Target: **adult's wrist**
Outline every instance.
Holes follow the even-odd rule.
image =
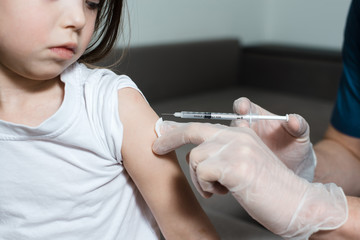
[[[299,240],[309,239],[310,236],[319,231],[326,230],[334,230],[339,228],[348,220],[348,206],[347,199],[342,189],[333,183],[326,184],[316,183],[312,183],[305,193],[300,203],[296,212],[295,212],[286,232],[280,235],[286,239]]]

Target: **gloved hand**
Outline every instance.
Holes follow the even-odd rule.
[[[161,136],[154,142],[153,151],[158,154],[165,154],[185,144],[190,143],[199,145],[191,151],[188,157],[192,179],[199,192],[205,197],[209,197],[213,193],[224,193],[224,187],[230,191],[237,200],[252,217],[271,231],[287,239],[306,239],[314,233],[320,230],[329,230],[339,228],[347,220],[347,202],[342,189],[333,184],[310,183],[304,179],[297,176],[282,163],[278,158],[261,140],[251,128],[228,127],[221,125],[194,123],[186,123],[164,122],[160,128]]]
[[[316,156],[309,138],[310,131],[309,126],[305,119],[299,115],[290,113],[288,122],[271,120],[272,121],[254,121],[250,123],[245,120],[240,120],[232,121],[231,126],[247,126],[253,129],[262,140],[277,156],[289,169],[293,170],[295,174],[306,179],[311,182],[313,181],[316,164]],[[234,101],[233,108],[235,113],[242,114],[267,115],[273,115],[273,114],[253,103],[248,98],[240,98]]]

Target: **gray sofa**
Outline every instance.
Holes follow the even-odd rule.
[[[243,95],[260,105],[277,114],[296,113],[300,114],[306,118],[311,128],[311,138],[314,143],[320,140],[328,125],[342,67],[340,52],[327,50],[269,45],[263,45],[243,47],[238,39],[223,39],[217,40],[162,45],[146,46],[130,48],[124,60],[113,68],[116,73],[129,75],[136,83],[143,92],[154,109],[159,115],[182,110],[201,111],[232,112],[232,102]],[[229,194],[222,196],[214,196],[209,199],[204,199],[193,189],[198,199],[209,216],[223,239],[280,239],[256,223]],[[177,150],[178,159],[183,170],[190,182],[188,167],[184,157],[195,146],[189,145]],[[104,61],[99,64],[105,65],[121,57],[121,50],[116,50]],[[165,118],[169,120],[182,121],[172,118]],[[220,122],[225,125],[230,122]]]

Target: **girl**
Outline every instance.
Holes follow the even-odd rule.
[[[116,40],[123,4],[122,0],[0,0],[0,171],[0,239],[20,240],[65,239],[159,239],[158,224],[166,239],[218,239],[217,234],[194,197],[178,165],[174,153],[163,157],[154,155],[150,149],[155,137],[154,126],[158,117],[146,102],[134,83],[127,76],[118,76],[108,70],[87,68],[83,63],[92,63],[100,59],[108,53]]]

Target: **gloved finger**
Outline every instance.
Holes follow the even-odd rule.
[[[201,196],[205,198],[210,198],[212,195],[212,193],[208,192],[203,190],[198,180],[197,175],[194,169],[189,165],[189,170],[191,179],[195,187]]]
[[[195,187],[201,196],[205,198],[208,198],[212,196],[212,194],[208,192],[203,191],[200,185],[196,176],[196,166],[193,168],[190,163],[190,155],[191,151],[186,154],[186,160],[189,166],[189,171],[191,179]]]
[[[284,128],[286,129],[289,134],[296,138],[308,137],[310,129],[308,124],[306,120],[301,116],[297,114],[289,114],[289,121],[283,123]]]
[[[238,114],[242,115],[249,114],[251,111],[251,107],[252,103],[251,102],[248,98],[244,97],[242,97],[234,101],[233,106],[233,111]]]
[[[246,97],[242,97],[234,101],[233,106],[233,111],[238,114],[243,115],[273,115],[272,113],[252,102],[247,98]],[[249,121],[245,120],[234,120],[231,122],[231,126],[240,127],[251,127],[254,122],[255,124],[254,120]]]
[[[249,114],[251,111],[251,102],[248,98],[244,97],[242,97],[234,101],[233,106],[233,111],[238,114],[243,115]],[[230,126],[235,127],[250,127],[249,122],[246,120],[232,120]]]
[[[228,129],[219,134],[219,136],[213,144],[205,143],[199,146],[199,153],[193,154],[190,157],[190,163],[196,164],[196,171],[197,180],[203,191],[219,194],[224,194],[231,188],[238,185],[240,181],[244,185],[244,180],[249,181],[254,178],[250,170],[254,168],[250,159],[255,159],[257,155],[263,149],[256,147],[258,145],[265,146],[253,130],[248,128],[238,129],[232,129],[228,128]],[[202,153],[201,148],[203,148],[209,152],[208,156]],[[238,139],[235,141],[229,141],[229,139]],[[206,159],[199,161],[197,160],[206,157]]]
[[[249,127],[251,126],[249,121],[248,120],[240,119],[238,120],[232,120],[230,124],[231,127]]]
[[[214,193],[217,194],[225,194],[229,191],[228,190],[225,186],[222,185],[218,182],[210,182],[202,181],[202,183],[200,184],[198,176],[196,172],[191,168],[190,169],[190,176],[193,183],[195,187],[201,196],[205,198],[210,198]]]
[[[162,155],[170,152],[186,144],[191,143],[196,145],[200,144],[213,135],[219,130],[220,125],[216,125],[205,123],[180,123],[169,121],[164,121],[160,126],[160,131],[161,135],[154,143],[152,148],[155,153]]]
[[[271,114],[273,114],[256,104],[252,102],[247,98],[246,97],[242,97],[234,101],[233,106],[233,111],[238,114],[242,115],[247,114],[262,115],[267,114],[265,115]]]
[[[210,198],[213,194],[221,194],[221,195],[225,194],[229,191],[227,188],[216,181],[207,181],[203,178],[199,178],[197,171],[196,173],[191,167],[190,169],[190,173],[191,179],[195,187],[202,197],[206,198]]]
[[[196,171],[196,175],[198,183],[203,191],[208,193],[217,194],[226,194],[229,190],[224,186],[220,184],[221,179],[223,175],[223,171],[220,167],[219,169],[219,165],[218,161],[221,161],[221,159],[217,160],[214,160],[210,158],[206,161],[201,162],[198,166]]]
[[[190,176],[195,187],[202,197],[207,198],[211,197],[213,192],[214,193],[218,193],[215,191],[210,191],[204,190],[199,181],[197,174],[198,169],[198,165],[210,158],[212,155],[216,154],[216,152],[219,147],[216,143],[209,141],[211,142],[205,142],[194,148],[187,154],[186,159],[189,165]],[[212,188],[216,188],[215,186]]]

